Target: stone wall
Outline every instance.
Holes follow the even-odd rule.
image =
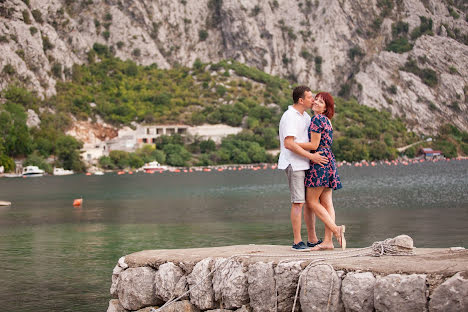
[[[332,265],[324,263],[313,263],[309,261],[249,262],[234,257],[224,258],[206,258],[193,265],[184,265],[167,262],[157,265],[134,267],[129,268],[123,256],[113,270],[111,292],[114,299],[110,300],[107,312],[138,311],[150,312],[151,307],[159,307],[172,298],[183,296],[180,300],[166,307],[164,311],[292,311],[297,285],[300,285],[295,311],[382,311],[468,311],[468,271],[459,272],[451,276],[439,277],[437,283],[431,274],[383,274],[361,270],[351,271],[335,270]],[[185,294],[189,289],[191,294]]]

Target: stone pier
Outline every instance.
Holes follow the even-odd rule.
[[[410,249],[411,255],[361,256],[370,250],[347,249],[345,253],[338,249],[330,252],[315,252],[299,253],[291,251],[290,246],[256,245],[243,245],[226,247],[140,251],[120,258],[112,273],[111,297],[107,312],[141,311],[146,312],[156,309],[172,298],[183,296],[180,300],[165,307],[162,311],[213,311],[226,312],[230,311],[257,312],[292,311],[298,283],[299,289],[294,311],[428,311],[432,312],[447,311],[468,311],[468,251],[462,248],[430,249],[418,248]],[[406,240],[412,245],[411,238],[406,236]]]

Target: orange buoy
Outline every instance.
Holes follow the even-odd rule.
[[[90,176],[91,174],[92,173],[88,172],[87,171],[86,176]]]
[[[77,207],[82,205],[82,200],[83,202],[82,198],[78,199],[75,199],[73,203],[73,206]]]

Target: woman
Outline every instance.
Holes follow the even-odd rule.
[[[320,218],[325,225],[325,236],[323,241],[310,250],[329,250],[334,249],[332,238],[333,233],[344,251],[346,247],[346,241],[344,235],[345,229],[345,225],[337,226],[335,223],[335,213],[332,200],[332,190],[341,189],[342,185],[336,169],[336,165],[335,158],[331,150],[333,129],[330,121],[334,114],[334,101],[331,95],[325,92],[321,92],[316,95],[312,109],[314,113],[309,129],[309,143],[298,143],[304,149],[320,151],[329,159],[329,163],[323,166],[318,164],[311,163],[310,169],[306,171],[305,181],[306,191],[306,203],[313,209],[316,216]]]

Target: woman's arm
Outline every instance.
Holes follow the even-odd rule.
[[[311,131],[310,134],[311,138],[310,142],[304,143],[296,143],[304,149],[307,150],[317,150],[318,147],[320,142],[321,136],[321,135],[322,134]]]

